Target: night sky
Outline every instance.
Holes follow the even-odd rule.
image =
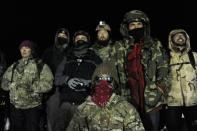
[[[0,47],[6,55],[9,64],[13,63],[16,60],[20,57],[18,46],[22,40],[26,39],[30,39],[36,42],[39,47],[41,52],[49,46],[53,45],[54,41],[54,37],[55,33],[58,28],[63,27],[67,28],[70,32],[72,37],[74,32],[80,29],[88,31],[91,35],[91,36],[95,35],[94,32],[96,26],[100,20],[104,20],[111,25],[112,29],[112,36],[115,41],[121,38],[119,32],[119,26],[122,20],[125,13],[131,10],[137,9],[145,12],[148,16],[150,20],[151,28],[151,35],[156,38],[160,40],[164,46],[167,46],[167,41],[169,32],[173,29],[180,28],[185,29],[191,37],[191,45],[194,51],[197,51],[197,47],[194,47],[196,42],[197,30],[196,26],[197,20],[195,12],[197,12],[197,8],[192,8],[192,3],[189,1],[181,2],[180,0],[172,4],[172,2],[168,1],[163,2],[160,0],[157,3],[153,4],[150,0],[146,0],[147,2],[140,1],[128,0],[125,2],[122,0],[121,1],[115,0],[112,3],[112,0],[93,0],[90,2],[84,0],[76,1],[70,1],[66,0],[62,1],[47,1],[43,2],[39,1],[31,1],[21,2],[17,1],[8,1],[4,4],[0,4],[1,17],[0,21],[1,21],[0,27],[1,35],[1,43]]]

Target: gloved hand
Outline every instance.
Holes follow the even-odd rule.
[[[83,84],[80,80],[81,79],[75,78],[71,78],[70,80],[69,78],[67,85],[68,83],[68,86],[72,89],[76,89],[77,86]]]
[[[79,79],[84,85],[85,86],[89,86],[91,84],[91,80],[86,80],[81,78]]]

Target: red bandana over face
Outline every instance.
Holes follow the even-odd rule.
[[[113,88],[111,84],[105,80],[102,80],[98,82],[95,86],[95,91],[92,97],[92,101],[98,106],[100,107],[104,107],[106,105],[110,98],[112,94],[112,88]]]

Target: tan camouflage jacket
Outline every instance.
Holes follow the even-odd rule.
[[[190,39],[188,35],[187,36],[186,50],[182,53],[179,53],[174,50],[173,47],[174,46],[172,41],[171,38],[172,35],[178,32],[184,32],[187,34],[184,30],[178,29],[179,30],[174,30],[170,33],[169,38],[169,49],[171,50],[170,55],[170,68],[169,79],[170,85],[168,94],[166,98],[167,105],[170,106],[192,106],[197,105],[197,67],[195,64],[196,68],[196,69],[193,68],[189,59],[189,57],[188,53],[191,49],[190,48]],[[195,63],[197,63],[197,54],[196,52],[192,52],[195,60]]]
[[[53,81],[53,76],[51,70],[45,63],[39,73],[37,65],[36,60],[32,58],[24,60],[23,60],[21,59],[17,62],[11,65],[6,71],[3,76],[1,86],[4,90],[9,91],[10,101],[16,108],[25,109],[33,108],[37,106],[41,105],[42,94],[49,91],[52,87]]]
[[[75,115],[70,123],[69,128],[68,126],[67,131],[144,131],[144,127],[143,126],[139,115],[135,108],[130,104],[126,101],[121,98],[120,96],[113,94],[110,99],[110,100],[106,106],[102,108],[98,107],[96,104],[91,101],[91,97],[88,97],[86,101],[81,105],[78,107],[78,111]]]

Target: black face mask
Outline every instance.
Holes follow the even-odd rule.
[[[90,46],[90,44],[89,43],[82,40],[77,41],[74,45],[73,49],[74,55],[76,55],[78,57],[83,56],[87,53],[88,49]]]
[[[87,44],[87,42],[83,40],[78,40],[75,44],[75,46],[85,44]]]
[[[58,38],[58,42],[61,46],[62,45],[66,43],[68,43],[68,39],[67,38],[59,37]]]
[[[135,42],[135,43],[140,42],[140,41],[144,36],[144,28],[135,28],[137,29],[129,30],[128,32],[129,36],[132,36],[134,38]]]

